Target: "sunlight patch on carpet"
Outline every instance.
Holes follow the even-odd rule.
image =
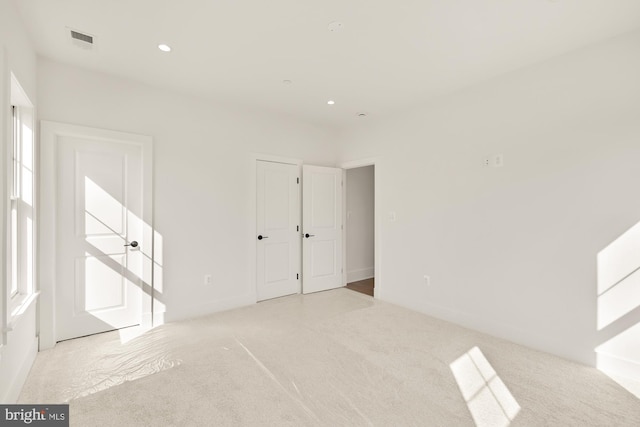
[[[516,400],[478,347],[474,347],[449,365],[477,427],[504,427],[509,426],[521,409]]]

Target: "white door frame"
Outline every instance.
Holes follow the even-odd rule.
[[[151,292],[142,292],[142,325],[150,327],[154,323],[152,313],[155,301],[153,294],[154,287],[153,278],[154,263],[153,238],[154,233],[153,216],[153,166],[152,137],[48,121],[41,121],[40,126],[40,217],[39,274],[41,294],[40,298],[39,327],[40,350],[54,347],[56,342],[56,309],[55,302],[56,280],[56,192],[57,171],[56,158],[58,137],[85,137],[89,134],[94,138],[116,142],[124,142],[137,145],[141,148],[143,167],[142,177],[145,184],[143,194],[143,206],[144,214],[142,219],[146,225],[145,234],[150,233],[146,238],[151,244],[151,263],[144,268],[144,281],[151,284]]]
[[[374,294],[374,298],[381,298],[381,291],[383,288],[383,279],[381,270],[380,221],[379,208],[380,204],[378,186],[378,168],[379,160],[376,158],[368,158],[366,159],[356,160],[343,163],[338,167],[343,168],[343,182],[345,182],[343,189],[343,219],[343,265],[346,266],[347,242],[347,230],[348,224],[346,216],[347,214],[346,204],[347,190],[347,170],[368,166],[374,166],[374,275],[375,279]],[[347,281],[346,267],[343,276],[343,283],[346,287]]]
[[[258,295],[257,288],[258,284],[257,271],[257,261],[256,238],[258,234],[257,225],[257,161],[263,161],[296,165],[298,168],[298,176],[301,176],[301,167],[304,162],[300,159],[283,157],[259,153],[251,153],[250,160],[251,173],[248,175],[251,177],[250,184],[250,189],[249,193],[251,198],[249,205],[253,214],[253,224],[247,228],[251,234],[246,238],[249,242],[251,264],[250,269],[250,277],[252,278],[251,301],[258,303]],[[298,188],[298,199],[301,200],[301,185]],[[300,260],[299,270],[301,271],[301,255]],[[300,215],[302,214],[300,203]],[[301,285],[298,292],[301,293]]]

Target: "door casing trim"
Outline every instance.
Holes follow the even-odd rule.
[[[143,221],[150,226],[153,236],[155,228],[153,221],[153,141],[151,136],[134,134],[50,121],[40,121],[40,167],[39,240],[38,272],[40,296],[38,321],[39,327],[39,350],[54,348],[56,341],[56,308],[55,303],[56,281],[56,218],[57,202],[56,198],[57,172],[56,156],[59,137],[85,137],[90,134],[93,139],[139,145],[142,151],[143,173]],[[142,312],[141,325],[152,326],[155,322],[153,313],[154,301],[153,290],[153,273],[150,278],[152,294],[142,293]],[[151,257],[152,265],[154,265],[154,252],[152,248]],[[150,242],[153,246],[153,237]]]

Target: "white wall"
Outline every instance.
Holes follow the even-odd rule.
[[[7,213],[6,197],[7,193],[5,175],[6,171],[7,139],[10,134],[9,120],[10,108],[10,73],[15,75],[31,101],[36,101],[36,56],[26,31],[12,4],[6,0],[0,0],[0,156],[1,171],[0,176],[0,253],[0,284],[0,312],[3,317],[8,313],[7,307],[5,258]],[[37,348],[36,331],[36,312],[35,305],[31,305],[19,319],[11,332],[0,331],[1,339],[0,344],[5,343],[0,348],[0,403],[16,402],[20,389],[35,358]],[[4,321],[0,323],[1,328],[5,328]]]
[[[640,310],[636,309],[605,330],[597,331],[596,257],[600,251],[640,220],[640,54],[640,33],[634,33],[509,74],[383,122],[364,121],[341,136],[340,162],[376,157],[377,194],[381,220],[381,274],[376,283],[381,298],[517,342],[589,364],[595,364],[594,348],[640,321]],[[482,168],[484,155],[503,153],[505,166],[501,168]],[[390,223],[387,213],[395,210],[398,221]],[[425,286],[423,275],[431,276],[431,286]]]
[[[547,351],[587,363],[595,363],[594,348],[621,334],[623,326],[640,322],[637,308],[603,331],[597,332],[596,257],[600,251],[640,220],[640,199],[637,195],[640,178],[639,108],[640,90],[640,34],[636,33],[504,76],[383,123],[361,121],[358,128],[343,134],[340,161],[376,157],[381,228],[380,298],[403,305]],[[336,165],[335,134],[279,116],[240,110],[151,88],[139,83],[42,60],[38,64],[38,112],[41,119],[150,135],[155,139],[155,227],[163,238],[163,293],[169,321],[248,303],[255,298],[252,251],[254,226],[251,152],[301,158],[319,165]],[[5,46],[8,60],[31,99],[35,100],[35,57],[17,16],[7,0],[0,0],[0,40]],[[481,168],[483,156],[503,152],[506,164],[503,168]],[[6,388],[8,354],[12,340],[0,353],[1,388]],[[30,320],[23,323],[26,337],[36,334]],[[213,274],[213,287],[202,284],[205,273]],[[388,222],[386,212],[397,212],[397,222]],[[429,274],[433,285],[426,287],[422,275]],[[2,92],[4,108],[7,94]]]
[[[162,237],[163,298],[167,306],[167,320],[174,320],[255,302],[254,260],[250,255],[255,244],[254,163],[250,153],[262,153],[301,159],[310,164],[335,165],[334,134],[310,125],[300,124],[286,117],[241,110],[149,87],[139,83],[40,59],[38,67],[39,113],[40,119],[148,135],[154,137],[154,213],[156,230]],[[213,274],[213,285],[204,285],[204,274]]]
[[[374,166],[366,166],[361,168],[347,169],[346,174],[346,204],[347,216],[346,239],[346,270],[348,283],[373,277],[374,273]]]

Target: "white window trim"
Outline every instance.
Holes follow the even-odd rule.
[[[14,300],[20,296],[20,291],[19,280],[20,282],[19,265],[13,265],[19,262],[19,257],[14,251],[14,243],[17,247],[15,252],[19,252],[20,246],[20,235],[18,222],[20,217],[19,211],[19,185],[20,181],[19,176],[19,155],[20,127],[18,106],[11,105],[11,137],[9,153],[9,158],[10,166],[7,177],[9,182],[8,213],[9,228],[8,231],[8,240],[9,248],[7,254],[9,261],[7,264],[9,281],[9,297],[10,303],[12,306]],[[16,228],[14,231],[14,210],[16,214]],[[15,278],[16,288],[13,289]]]
[[[6,286],[4,295],[6,299],[0,312],[4,312],[2,332],[6,333],[13,330],[23,316],[40,295],[36,283],[36,255],[37,251],[36,240],[37,227],[36,218],[36,206],[37,200],[36,185],[38,181],[37,172],[37,156],[35,136],[35,112],[33,106],[13,74],[11,73],[11,97],[10,112],[11,116],[10,133],[11,137],[6,143],[7,165],[5,195],[6,199],[7,230],[8,234],[5,248],[6,272]],[[23,206],[22,179],[25,142],[31,145],[30,150],[32,158],[28,166],[33,175],[32,180],[30,207]],[[14,269],[13,254],[13,243],[14,233],[11,216],[15,210],[17,218],[17,278],[18,285],[16,290],[12,289]],[[31,137],[29,141],[23,141],[22,128],[26,120],[29,124]],[[29,233],[22,222],[30,219],[32,229]],[[30,259],[26,260],[24,256],[29,247],[31,248]],[[2,341],[6,343],[6,336]],[[31,242],[26,241],[30,238]]]
[[[4,332],[9,332],[13,331],[16,326],[19,322],[23,315],[29,308],[38,298],[41,292],[40,291],[36,291],[29,294],[19,294],[18,298],[14,298],[11,305],[11,309],[9,318],[9,322],[5,328],[4,327]]]

